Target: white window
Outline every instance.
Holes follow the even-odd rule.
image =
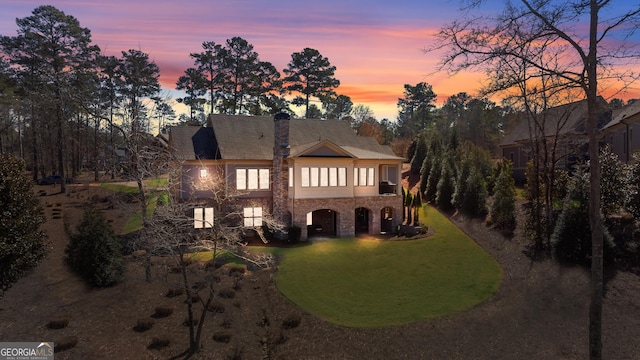
[[[247,188],[251,190],[259,189],[258,188],[258,179],[259,181],[258,174],[258,169],[248,169],[247,172]]]
[[[329,186],[328,169],[329,168],[320,168],[320,185],[321,187],[325,187]]]
[[[236,189],[241,190],[268,190],[270,187],[270,174],[269,169],[236,169]]]
[[[294,185],[294,179],[293,174],[294,176],[293,168],[289,167],[288,172],[288,179],[289,187],[293,187]]]
[[[247,169],[237,169],[236,172],[236,189],[241,190],[246,190],[247,188]]]
[[[304,187],[309,187],[310,185],[310,169],[307,167],[303,167],[301,170],[301,186]]]
[[[338,168],[338,186],[347,186],[347,179],[346,172],[346,168]]]
[[[347,181],[346,178],[346,168],[326,167],[319,168],[311,167],[313,168],[303,167],[301,173],[301,187],[329,187],[346,186]]]
[[[243,213],[244,217],[244,227],[255,227],[262,226],[262,207],[248,207],[244,209]]]
[[[375,168],[354,168],[354,186],[375,186]]]
[[[329,168],[329,182],[328,186],[329,186],[333,187],[338,186],[338,175],[337,168]]]
[[[214,217],[214,213],[213,208],[194,208],[194,228],[198,229],[203,228],[211,228],[213,225]]]
[[[270,181],[269,169],[259,169],[259,189],[264,190],[268,190]]]
[[[309,184],[313,187],[315,187],[319,186],[319,181],[318,177],[319,169],[317,168],[310,168],[310,179],[311,183]]]

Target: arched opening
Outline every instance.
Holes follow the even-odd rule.
[[[335,237],[337,234],[336,229],[337,217],[337,213],[330,209],[319,209],[321,210],[316,210],[307,214],[307,230],[308,238],[317,237]]]
[[[369,219],[370,217],[369,210],[363,207],[355,208],[355,234],[369,234]]]
[[[393,233],[393,208],[391,207],[386,207],[382,209],[381,210],[381,228],[380,230],[382,234],[389,234]]]

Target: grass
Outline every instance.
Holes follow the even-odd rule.
[[[99,183],[102,188],[108,189],[115,192],[126,194],[131,194],[135,195],[139,194],[139,190],[138,187],[134,186],[130,186],[122,184],[116,183]]]
[[[352,327],[378,327],[408,323],[443,316],[468,309],[486,300],[498,290],[502,275],[498,264],[482,249],[436,210],[426,206],[422,219],[435,229],[435,235],[425,239],[404,241],[392,241],[369,239],[336,239],[293,248],[277,250],[285,256],[279,267],[276,283],[281,292],[300,307],[321,318],[338,325]]]
[[[149,193],[147,199],[146,216],[153,216],[158,203],[163,204],[168,203],[168,193],[164,192],[158,193]],[[138,195],[140,192],[137,186],[131,186],[115,183],[101,183],[100,186],[106,189],[116,192],[125,194]],[[142,219],[141,212],[137,211],[131,216],[127,220],[123,228],[123,233],[126,234],[142,229]],[[165,180],[167,179],[152,179],[148,181],[158,181]]]

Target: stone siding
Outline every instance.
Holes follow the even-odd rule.
[[[301,239],[307,239],[307,213],[318,210],[325,209],[329,209],[337,213],[336,222],[336,236],[341,237],[355,236],[355,209],[361,207],[369,210],[369,221],[368,228],[370,234],[379,234],[381,230],[381,212],[383,208],[388,207],[393,208],[393,228],[402,223],[402,196],[373,196],[371,197],[336,198],[320,199],[295,199],[290,205],[289,211],[293,216],[292,221],[294,226],[299,226],[302,230]]]

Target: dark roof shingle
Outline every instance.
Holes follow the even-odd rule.
[[[212,115],[210,120],[211,128],[180,126],[171,128],[174,148],[183,159],[198,159],[197,154],[206,155],[208,159],[259,160],[273,160],[274,132],[274,121],[272,117],[262,116]],[[359,136],[354,132],[346,121],[334,120],[304,119],[290,119],[289,148],[316,143],[324,140],[328,140],[337,145],[349,150],[348,152],[359,158],[376,159],[399,159],[388,146],[380,145],[374,138]],[[194,137],[197,131],[193,129],[210,129],[210,142],[205,144],[202,139]],[[199,149],[196,145],[196,139],[198,144],[205,145],[207,150]]]

